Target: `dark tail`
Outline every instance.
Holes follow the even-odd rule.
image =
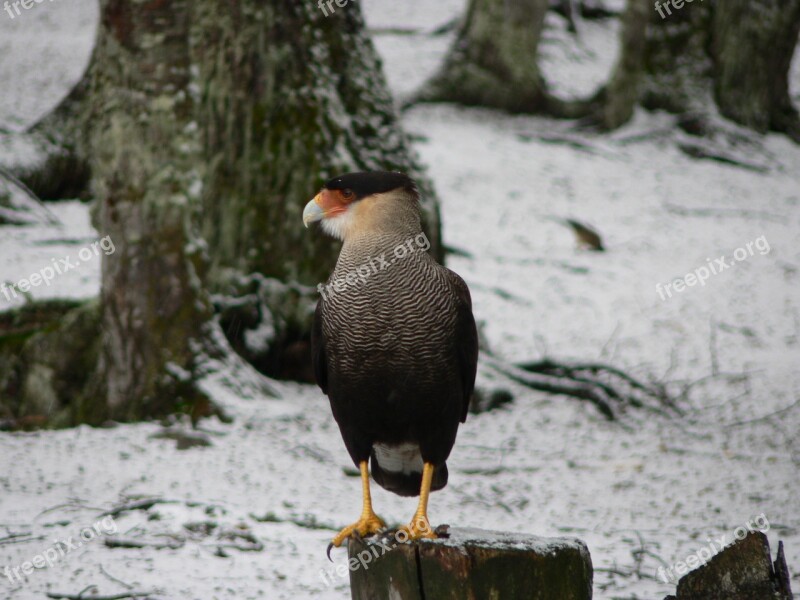
[[[372,477],[381,487],[398,495],[407,497],[418,496],[420,491],[422,473],[416,472],[405,474],[401,472],[394,472],[385,470],[381,468],[376,459],[373,451],[370,462]],[[431,491],[436,491],[445,487],[448,480],[448,470],[445,462],[440,465],[435,467],[432,480]]]

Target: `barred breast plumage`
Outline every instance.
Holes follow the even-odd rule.
[[[458,424],[465,416],[465,390],[458,353],[456,332],[459,318],[463,318],[465,285],[452,272],[437,264],[427,252],[427,238],[420,232],[415,235],[376,236],[343,246],[339,261],[320,302],[320,312],[329,377],[328,392],[335,418],[342,428],[345,443],[355,461],[366,455],[372,457],[373,476],[380,485],[403,495],[416,495],[419,489],[422,458],[437,465],[432,489],[441,489],[447,482],[446,459],[454,442]],[[392,470],[391,447],[397,447],[398,456],[409,443],[418,444],[419,468],[408,472]],[[376,444],[383,444],[385,469],[374,450]]]

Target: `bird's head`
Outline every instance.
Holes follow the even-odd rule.
[[[381,231],[395,231],[406,229],[420,231],[419,198],[415,183],[411,178],[400,172],[375,171],[350,173],[333,178],[326,182],[321,191],[304,207],[303,221],[307,228],[311,222],[319,222],[326,233],[341,240],[356,236],[361,233],[375,233]]]

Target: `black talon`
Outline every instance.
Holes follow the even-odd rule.
[[[438,526],[434,530],[434,534],[439,538],[446,539],[450,537],[449,528],[451,527],[447,524],[443,524]]]
[[[327,557],[330,562],[333,562],[332,557],[331,559],[330,553],[334,546],[332,541],[328,546],[327,549],[326,553]]]

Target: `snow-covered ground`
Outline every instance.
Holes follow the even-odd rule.
[[[512,360],[542,358],[606,361],[644,377],[694,383],[685,399],[686,419],[631,418],[630,428],[607,422],[585,403],[517,389],[513,405],[467,420],[452,455],[450,485],[431,499],[433,521],[550,536],[575,535],[588,542],[595,567],[595,598],[660,598],[675,588],[656,579],[657,567],[672,565],[763,513],[773,549],[784,539],[795,591],[800,590],[800,405],[800,379],[800,150],[780,136],[766,136],[759,146],[737,148],[766,173],[687,158],[675,145],[682,140],[667,115],[638,113],[633,123],[610,136],[575,135],[568,123],[446,106],[421,106],[403,117],[442,199],[446,243],[468,253],[448,263],[471,285],[476,314],[495,353]],[[155,424],[0,435],[0,599],[43,599],[47,591],[77,593],[93,583],[105,594],[125,591],[125,583],[164,599],[348,598],[347,580],[336,576],[324,553],[333,529],[353,521],[360,507],[360,489],[324,397],[313,385],[273,384],[279,398],[268,399],[213,377],[207,384],[236,416],[234,423],[202,422],[211,446],[178,450],[174,440],[153,438],[162,428]],[[37,4],[13,21],[0,11],[0,130],[20,130],[58,102],[87,61],[97,15],[93,3],[61,0]],[[463,11],[463,0],[438,2],[371,0],[363,4],[394,93],[404,97],[436,69],[452,36],[426,35]],[[104,234],[92,231],[86,206],[70,202],[51,205],[64,226],[0,228],[0,281],[14,282],[90,245]],[[586,23],[574,44],[551,18],[543,71],[562,95],[586,94],[602,81],[614,63],[615,27]],[[86,297],[98,291],[100,258],[95,256],[32,295]],[[98,522],[95,537],[13,584],[1,571],[30,560]],[[553,219],[566,216],[590,223],[603,234],[607,253],[577,251],[571,232]],[[657,288],[722,258],[733,266],[663,300]],[[406,522],[416,505],[373,486],[376,510],[390,522]],[[103,511],[142,495],[173,501],[103,520]],[[125,539],[172,544],[180,548],[110,549],[98,538],[113,530]],[[413,28],[418,34],[387,32],[387,28]],[[800,76],[795,63],[795,93]]]

